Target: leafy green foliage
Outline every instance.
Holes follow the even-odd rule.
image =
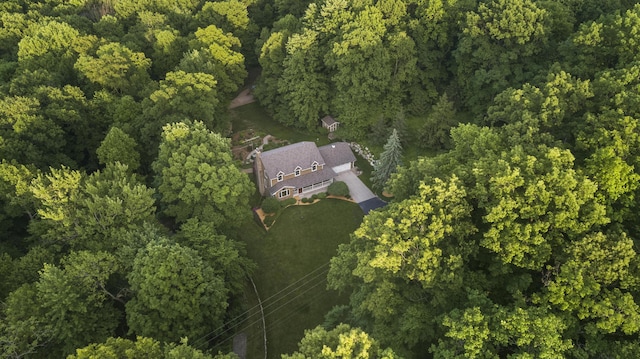
[[[131,333],[143,336],[148,336],[167,342],[177,342],[181,337],[200,338],[212,328],[220,327],[227,305],[228,292],[222,279],[214,273],[213,269],[203,261],[196,250],[163,240],[149,243],[146,248],[138,253],[134,262],[132,271],[128,277],[134,297],[126,303],[127,320]]]
[[[318,125],[318,119],[331,111],[338,116],[349,136],[362,137],[368,127],[380,112],[390,116],[401,110],[406,94],[405,87],[415,81],[412,76],[416,68],[415,42],[406,32],[393,27],[402,15],[401,4],[395,8],[391,4],[384,12],[375,6],[365,6],[367,2],[350,4],[337,1],[330,1],[319,5],[311,4],[304,17],[305,25],[302,29],[292,21],[278,23],[269,36],[265,34],[261,44],[260,62],[270,78],[259,81],[256,96],[273,111],[276,119],[282,123],[298,127],[312,129]],[[385,21],[385,16],[395,17],[394,21]]]
[[[635,336],[639,329],[635,324],[640,308],[636,302],[635,257],[632,242],[619,224],[611,225],[597,186],[578,169],[571,151],[540,143],[546,136],[530,137],[532,128],[522,128],[515,122],[498,130],[464,124],[452,130],[453,147],[450,152],[428,159],[420,159],[393,176],[389,186],[399,200],[382,211],[368,216],[349,246],[340,247],[338,256],[333,259],[329,279],[332,288],[352,288],[351,307],[356,321],[371,324],[366,327],[375,337],[392,338],[388,343],[403,341],[408,348],[424,341],[432,343],[431,351],[435,357],[495,356],[507,349],[515,353],[536,353],[541,356],[586,355],[604,352],[614,342],[603,339],[603,335]],[[445,187],[441,178],[452,178],[446,197],[436,192]],[[585,341],[599,348],[578,349],[576,344]],[[582,333],[573,332],[576,327],[584,328]]]
[[[215,227],[210,223],[200,221],[194,218],[189,220],[182,225],[177,236],[178,243],[182,245],[196,250],[205,262],[213,268],[215,274],[223,278],[230,295],[240,295],[243,293],[245,280],[251,273],[255,267],[254,263],[247,259],[244,255],[244,243],[236,241],[216,233]]]
[[[507,349],[515,355],[543,357],[560,357],[566,354],[573,346],[570,341],[562,339],[562,333],[566,328],[561,319],[541,308],[505,308],[497,305],[493,305],[486,309],[478,307],[467,308],[463,311],[455,310],[443,319],[443,325],[448,329],[445,335],[447,339],[441,340],[438,345],[431,348],[435,358],[468,357],[495,357],[503,350]]]
[[[467,191],[456,177],[447,182],[437,181],[434,186],[422,185],[417,196],[400,203],[391,204],[385,212],[374,212],[366,217],[362,225],[353,235],[351,243],[340,247],[338,256],[333,259],[328,277],[330,287],[338,289],[349,287],[357,288],[352,297],[353,312],[358,316],[375,320],[372,334],[389,342],[418,343],[427,334],[437,312],[435,308],[445,307],[456,301],[435,289],[441,286],[448,288],[453,294],[464,285],[467,274],[463,264],[479,251],[469,236],[477,231],[471,220],[471,207],[466,203]],[[418,301],[421,289],[430,291],[429,297]],[[394,278],[403,278],[407,280],[398,281]],[[391,293],[402,293],[396,296]],[[426,309],[433,306],[432,311]]]
[[[352,328],[348,325],[344,324],[340,324],[336,328],[329,331],[321,327],[306,331],[304,336],[300,342],[298,351],[290,355],[283,355],[282,359],[326,358],[361,358],[374,357],[384,359],[400,358],[390,349],[381,349],[377,341],[358,328]]]
[[[266,213],[274,213],[278,211],[281,207],[281,202],[277,199],[274,197],[266,197],[262,202],[261,206],[262,210]]]
[[[34,200],[29,190],[29,184],[33,178],[37,176],[38,172],[31,166],[29,167],[15,163],[11,163],[4,160],[0,164],[0,202],[2,205],[2,214],[0,218],[13,218],[22,216],[25,214],[31,218],[34,214],[35,210]]]
[[[100,164],[105,164],[119,162],[127,166],[128,170],[135,172],[140,165],[140,156],[136,149],[136,143],[134,139],[129,136],[117,127],[112,127],[105,137],[97,151],[98,159]]]
[[[180,223],[192,218],[211,223],[217,228],[234,228],[239,226],[248,215],[248,202],[253,190],[253,186],[248,177],[237,168],[231,157],[229,140],[208,130],[202,122],[184,123],[182,122],[165,126],[159,152],[158,158],[153,165],[163,213],[174,218]]]
[[[512,85],[527,82],[535,73],[535,69],[541,66],[540,57],[546,55],[547,31],[547,13],[538,7],[536,2],[529,0],[508,1],[504,0],[494,0],[486,2],[481,2],[476,11],[467,12],[462,32],[462,36],[454,53],[457,67],[456,74],[460,86],[463,90],[468,106],[478,114],[484,109],[485,104],[497,94]]]
[[[31,330],[21,330],[13,334],[15,345],[24,349],[51,341],[53,353],[68,354],[76,348],[86,345],[92,342],[101,341],[114,334],[121,312],[112,304],[114,296],[108,290],[106,284],[109,278],[118,268],[114,256],[106,253],[73,252],[63,262],[63,267],[45,264],[36,283],[24,285],[9,295],[5,309],[6,321],[9,328],[14,327],[21,321],[32,324]],[[28,301],[25,296],[31,297]]]
[[[200,29],[195,32],[195,39],[191,42],[190,47],[195,50],[200,50],[208,63],[207,69],[212,76],[217,80],[217,88],[220,94],[224,98],[234,95],[239,87],[242,83],[247,74],[244,68],[244,56],[238,52],[241,44],[239,40],[230,33],[225,33],[219,28],[214,25],[210,25],[203,29]]]
[[[0,357],[61,357],[94,342],[83,355],[123,356],[142,351],[157,357],[207,357],[178,337],[199,335],[240,309],[244,277],[253,267],[234,238],[247,214],[252,184],[234,165],[229,152],[228,104],[242,86],[256,83],[254,94],[281,124],[314,132],[320,118],[329,114],[339,119],[343,138],[385,140],[393,127],[405,149],[419,136],[424,148],[447,151],[397,168],[398,150],[386,151],[376,170],[376,188],[390,188],[396,202],[370,216],[332,263],[331,286],[351,292],[351,311],[340,316],[408,357],[634,357],[640,349],[639,330],[637,236],[640,94],[639,38],[640,6],[631,1],[461,0],[434,1],[384,0],[269,1],[123,0],[113,1],[9,0],[0,2],[0,295],[4,303],[0,321]],[[341,327],[340,332],[315,329],[296,356],[385,355],[363,331]],[[161,337],[134,342],[115,338],[117,327]],[[258,55],[262,73],[244,83]],[[403,131],[403,113],[411,114],[413,133]],[[157,194],[145,186],[153,169]],[[155,219],[155,203],[159,203],[162,223]]]
[[[349,194],[349,189],[346,183],[341,181],[337,181],[333,183],[327,188],[327,192],[329,195],[340,196],[348,196]]]
[[[594,199],[596,187],[592,182],[578,175],[571,169],[573,158],[568,151],[562,151],[556,148],[544,149],[536,156],[532,153],[524,153],[523,149],[516,146],[507,157],[488,161],[476,167],[478,207],[486,209],[484,220],[489,226],[484,235],[483,246],[497,253],[503,261],[531,269],[539,268],[549,261],[554,245],[562,244],[565,237],[579,236],[595,226],[608,223],[603,206]]]
[[[109,337],[104,343],[96,344],[91,344],[83,348],[78,348],[75,354],[69,356],[69,358],[80,359],[87,359],[96,357],[111,358],[146,356],[161,358],[163,354],[161,347],[161,343],[151,338],[147,338],[138,336],[135,341],[127,339]]]
[[[70,80],[73,73],[73,66],[77,57],[75,46],[80,39],[80,32],[65,22],[52,21],[47,23],[39,23],[19,41],[17,54],[20,67],[26,70],[44,69],[50,71],[58,82],[66,82]]]
[[[0,99],[0,121],[2,125],[0,131],[0,154],[3,159],[20,161],[20,163],[33,164],[41,168],[54,161],[65,163],[72,162],[62,154],[62,149],[65,143],[63,130],[56,124],[48,121],[37,112],[41,102],[31,97],[13,96]]]
[[[58,170],[52,169],[50,174],[38,176],[32,183],[30,187],[33,196],[38,202],[37,219],[30,223],[30,232],[48,241],[70,246],[75,249],[114,250],[120,246],[117,233],[122,230],[138,228],[146,222],[152,222],[155,209],[153,195],[154,191],[139,183],[135,176],[131,175],[126,166],[119,163],[106,166],[103,171],[98,171],[87,177],[83,173],[65,168]]]
[[[143,185],[158,148],[162,125],[185,120],[205,120],[210,128],[227,131],[226,111],[229,102],[247,75],[240,49],[252,46],[256,29],[248,15],[247,4],[236,1],[209,3],[224,31],[208,23],[198,30],[196,15],[204,5],[190,0],[180,1],[6,1],[0,3],[0,158],[0,260],[0,297],[4,303],[0,317],[0,357],[63,357],[77,349],[122,333],[122,328],[155,328],[157,323],[126,321],[144,306],[144,282],[133,274],[136,261],[150,244],[158,242],[170,232],[155,219],[155,191]],[[203,282],[213,287],[203,293],[202,322],[184,330],[192,337],[210,330],[211,322],[221,323],[229,306],[226,301],[235,301],[242,292],[245,276],[255,266],[244,257],[243,246],[217,231],[236,227],[238,223],[225,223],[227,218],[243,222],[251,185],[230,160],[228,143],[219,136],[219,146],[201,149],[223,159],[216,165],[229,167],[218,174],[230,182],[214,191],[222,213],[213,224],[195,218],[184,222],[175,238],[184,244],[185,256],[197,262]],[[210,357],[183,344],[162,344],[158,353],[141,349],[144,355],[177,357]],[[119,356],[136,345],[112,342],[114,348],[96,348],[103,355]],[[138,303],[130,313],[123,312],[131,301]],[[184,296],[190,299],[195,293],[187,289]],[[198,166],[204,166],[212,157],[205,157]],[[207,183],[225,184],[216,177]],[[237,200],[237,209],[227,204]],[[170,340],[178,342],[179,333]],[[141,347],[150,348],[147,341]]]
[[[443,94],[437,103],[433,106],[431,111],[420,130],[420,134],[421,145],[430,149],[447,149],[451,147],[450,129],[458,123],[456,119],[456,112],[453,103],[448,98],[446,94]]]
[[[132,95],[137,95],[146,85],[150,80],[148,72],[151,62],[143,53],[132,51],[125,46],[118,43],[111,43],[100,46],[96,51],[95,56],[81,55],[75,64],[75,68],[92,83],[96,83],[102,87],[121,93]]]

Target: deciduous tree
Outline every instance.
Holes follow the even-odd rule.
[[[134,297],[126,304],[127,320],[131,333],[167,342],[178,342],[182,337],[200,338],[214,328],[220,327],[227,307],[227,290],[222,279],[214,274],[212,267],[206,264],[194,249],[184,247],[166,240],[162,240],[151,243],[136,256],[132,271],[128,277]]]
[[[132,172],[136,171],[140,165],[140,156],[136,148],[137,144],[136,141],[120,129],[114,126],[108,132],[97,151],[98,159],[100,164],[104,165],[111,163],[119,162],[127,166],[127,169]]]
[[[359,229],[353,233],[351,244],[339,246],[338,255],[332,259],[328,280],[330,287],[338,289],[352,289],[351,306],[356,317],[373,324],[368,328],[372,334],[390,344],[396,342],[412,346],[433,334],[432,327],[440,311],[448,311],[453,305],[460,304],[458,297],[470,280],[465,264],[478,253],[477,241],[470,236],[477,230],[471,219],[472,208],[467,202],[468,192],[456,177],[446,182],[437,180],[433,186],[421,185],[418,193],[409,199],[389,205],[385,211],[372,213],[367,216]]]
[[[46,347],[46,351],[51,354],[62,355],[70,354],[75,348],[84,346],[93,342],[100,342],[113,335],[122,314],[113,304],[113,295],[108,291],[106,283],[111,275],[117,270],[115,257],[106,253],[74,252],[64,259],[61,266],[45,264],[36,283],[24,285],[9,295],[5,312],[7,323],[10,327],[23,320],[32,324],[31,330],[21,332],[22,337],[14,338],[27,345],[40,345],[43,340],[49,342]],[[31,296],[31,299],[25,301],[25,295]]]
[[[287,42],[286,49],[287,54],[283,64],[282,77],[278,83],[278,91],[283,101],[283,107],[276,112],[274,117],[282,123],[301,128],[312,129],[316,127],[321,114],[329,112],[329,84],[326,77],[322,73],[324,67],[318,41],[318,33],[308,29],[299,34],[293,34]]]
[[[202,122],[179,122],[164,127],[158,158],[153,165],[156,176],[156,186],[161,196],[160,201],[163,213],[181,223],[193,218],[212,223],[217,229],[238,227],[248,215],[248,200],[254,188],[248,177],[237,168],[230,154],[229,140],[207,129]]]
[[[481,113],[493,97],[510,86],[525,82],[532,78],[543,65],[539,57],[546,53],[545,45],[547,40],[546,25],[546,12],[538,7],[534,1],[530,0],[509,1],[505,0],[493,0],[480,3],[476,11],[471,11],[466,14],[462,35],[454,54],[456,61],[456,75],[467,105],[476,113]]]
[[[152,93],[149,97],[143,101],[143,117],[145,121],[139,124],[142,145],[145,153],[150,154],[153,159],[159,146],[163,127],[167,124],[189,120],[204,122],[207,127],[221,131],[226,130],[228,123],[225,116],[219,113],[219,103],[216,79],[210,74],[199,72],[191,73],[180,70],[167,73],[165,79],[160,82],[160,88]]]
[[[305,331],[305,335],[300,342],[298,351],[290,355],[282,355],[282,359],[294,359],[317,358],[327,359],[334,358],[352,359],[373,357],[383,359],[387,359],[400,358],[390,348],[382,349],[378,342],[359,328],[351,328],[349,325],[341,324],[331,330],[327,330],[321,327]]]
[[[75,44],[80,40],[80,32],[65,22],[51,21],[50,22],[37,24],[29,33],[21,39],[18,45],[18,60],[21,68],[28,70],[45,69],[51,72],[55,77],[57,83],[69,83],[73,77],[73,65],[77,58],[78,53],[75,50]]]
[[[153,195],[153,191],[140,183],[128,170],[126,166],[119,163],[110,164],[102,171],[98,171],[88,176],[79,171],[75,171],[64,168],[57,170],[52,168],[51,173],[38,176],[30,186],[30,190],[37,201],[37,218],[30,223],[30,232],[34,235],[51,242],[78,249],[106,250],[111,252],[123,244],[115,241],[120,230],[139,228],[146,222],[152,222],[155,210]]]
[[[201,221],[196,218],[187,220],[181,227],[176,238],[179,244],[193,249],[197,251],[205,262],[213,269],[215,274],[223,278],[230,295],[238,295],[242,294],[246,280],[246,276],[251,274],[256,265],[245,256],[245,249],[242,243],[217,233],[214,224]]]
[[[80,55],[74,66],[85,78],[103,88],[109,89],[118,93],[138,96],[148,83],[150,79],[148,71],[151,65],[151,61],[141,52],[134,52],[125,46],[119,43],[109,43],[99,47],[96,51],[94,56],[86,54]]]
[[[27,164],[33,164],[37,167],[44,168],[50,163],[57,163],[70,164],[71,160],[62,152],[66,143],[63,130],[60,125],[43,117],[39,112],[41,103],[33,97],[13,96],[8,96],[0,99],[0,155],[3,159],[12,160]]]

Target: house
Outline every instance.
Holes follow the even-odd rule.
[[[259,190],[265,196],[272,196],[283,199],[321,189],[330,185],[339,173],[354,169],[356,159],[348,144],[344,142],[337,142],[318,148],[314,142],[300,142],[294,144],[257,154],[254,164],[254,171]]]
[[[333,117],[329,116],[325,116],[325,117],[321,119],[321,121],[322,127],[328,129],[329,132],[332,132],[336,131],[340,123],[341,122],[336,121]]]

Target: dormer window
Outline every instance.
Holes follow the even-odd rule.
[[[296,177],[300,176],[301,172],[301,167],[297,166],[299,167],[296,167],[294,173],[295,177]]]
[[[311,169],[314,173],[316,171],[318,167],[318,163],[317,162],[313,162],[312,165]]]
[[[282,182],[284,178],[284,174],[283,172],[279,172],[277,175],[277,180],[278,182]]]

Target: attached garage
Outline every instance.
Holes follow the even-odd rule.
[[[319,148],[319,151],[325,161],[325,165],[331,168],[336,174],[345,172],[353,169],[356,159],[348,144],[344,142],[336,142]]]
[[[335,173],[339,173],[351,170],[352,167],[350,162],[347,163],[333,167],[332,168]]]

